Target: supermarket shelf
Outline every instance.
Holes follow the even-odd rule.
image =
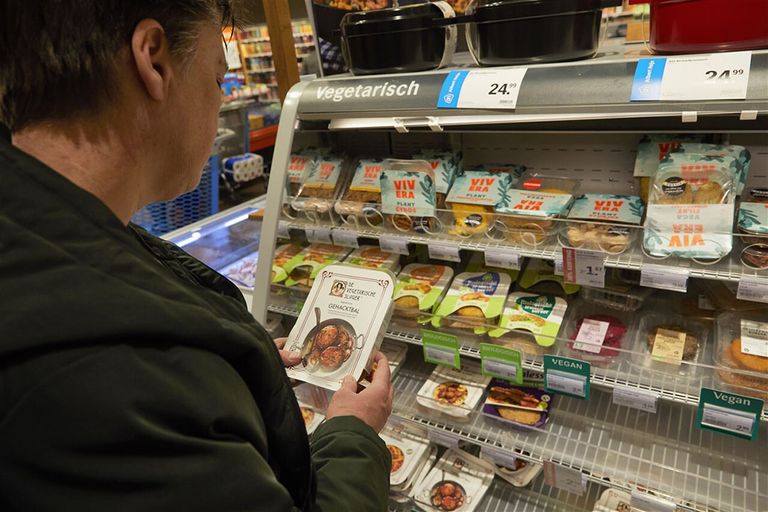
[[[714,377],[715,371],[714,367],[706,366],[696,367],[697,372],[692,375],[673,375],[645,369],[630,361],[619,361],[614,368],[606,369],[592,365],[591,383],[595,386],[608,390],[623,389],[639,390],[657,394],[662,401],[684,404],[694,407],[698,406],[700,387],[717,388],[721,387]],[[422,339],[420,333],[414,329],[393,324],[389,325],[384,337],[388,339],[422,347]],[[269,311],[292,317],[298,317],[299,311],[297,303],[286,297],[273,296],[268,307]],[[481,340],[474,339],[470,340],[459,338],[459,350],[461,357],[480,360],[479,344]],[[524,369],[539,373],[543,371],[543,360],[524,357],[522,364]],[[765,408],[761,417],[762,422],[768,424],[768,408]]]
[[[735,248],[730,256],[715,264],[703,265],[690,260],[679,258],[669,258],[665,260],[653,259],[644,255],[637,240],[630,249],[619,255],[607,255],[604,261],[606,267],[613,268],[641,270],[644,265],[665,266],[676,269],[686,269],[690,277],[728,281],[738,281],[743,277],[756,277],[768,279],[768,270],[754,270],[743,266],[736,256],[738,252]],[[333,230],[356,235],[360,238],[368,238],[378,240],[384,237],[410,243],[429,244],[440,244],[456,246],[463,250],[478,251],[496,250],[514,252],[521,256],[549,260],[562,260],[561,246],[555,242],[533,247],[486,239],[458,239],[446,236],[434,235],[405,234],[397,232],[388,232],[355,226],[336,226]],[[288,223],[289,229],[304,230],[316,226],[310,222],[292,221]]]
[[[592,512],[603,488],[596,484],[590,482],[584,495],[580,496],[553,488],[544,483],[544,478],[540,474],[533,483],[524,488],[517,488],[498,478],[495,479],[490,488],[475,509],[476,512]],[[390,512],[400,512],[412,509],[403,506],[397,507],[390,505]]]
[[[250,150],[254,152],[264,149],[268,147],[274,146],[277,134],[278,125],[274,125],[256,130],[252,130],[249,135],[250,139]]]
[[[613,406],[610,394],[596,391],[587,402],[558,395],[550,412],[550,423],[542,429],[516,430],[474,411],[470,412],[467,423],[460,423],[418,405],[415,396],[434,367],[412,356],[394,378],[395,396],[394,414],[403,421],[441,434],[445,437],[512,451],[519,450],[519,457],[535,462],[548,460],[581,471],[589,481],[629,491],[651,492],[677,503],[679,509],[694,511],[719,510],[737,512],[768,510],[768,444],[748,442],[700,430],[695,427],[695,410],[662,403],[656,415]],[[761,435],[765,437],[768,427],[763,423]]]

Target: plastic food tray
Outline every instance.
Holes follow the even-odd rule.
[[[682,315],[673,313],[644,311],[640,315],[640,319],[635,333],[632,363],[642,368],[669,374],[692,375],[696,374],[699,368],[696,364],[705,359],[703,355],[708,344],[708,328],[704,324],[690,319]],[[684,331],[689,334],[696,337],[698,341],[697,348],[693,356],[678,365],[671,361],[654,359],[649,349],[648,342],[649,336],[654,336],[658,327],[666,327],[672,330],[680,332]]]

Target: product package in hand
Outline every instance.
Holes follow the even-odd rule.
[[[738,168],[735,158],[678,153],[673,159],[669,154],[661,164],[653,180],[646,219],[643,244],[645,251],[652,257],[664,258],[670,256],[709,261],[721,259],[732,250],[735,186],[738,175]]]
[[[435,466],[414,490],[412,495],[420,508],[424,510],[442,512],[450,512],[454,511],[471,512],[475,510],[492,483],[494,475],[494,465],[458,449],[449,449],[442,456]]]
[[[392,300],[395,278],[390,271],[343,265],[328,265],[317,275],[304,305],[286,343],[286,350],[300,352],[302,362],[286,371],[289,377],[328,389],[338,390],[345,376],[350,375],[359,381],[365,370],[370,370],[374,356],[382,342],[383,335],[392,313]]]

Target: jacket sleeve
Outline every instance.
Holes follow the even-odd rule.
[[[239,511],[296,512],[289,493],[279,482],[267,462],[269,449],[264,429],[264,421],[246,385],[228,362],[206,351],[180,347],[164,349],[114,346],[54,365],[39,381],[10,407],[0,421],[0,435],[11,443],[0,443],[0,491],[5,511],[56,511],[60,510],[97,511]],[[352,420],[330,421],[318,444],[319,486],[331,487],[347,457],[351,458],[344,492],[368,483],[367,475],[355,472],[372,464],[360,460],[368,454],[375,454],[379,466],[383,464],[379,446]],[[324,512],[345,511],[349,496],[324,492],[318,499]],[[352,439],[341,439],[342,431]]]
[[[313,459],[317,473],[317,504],[322,511],[357,512],[377,512],[386,510],[389,488],[389,478],[391,463],[391,456],[382,439],[367,425],[355,417],[348,416],[334,418],[323,423],[314,433],[311,444]],[[338,496],[346,497],[342,505],[338,503]]]

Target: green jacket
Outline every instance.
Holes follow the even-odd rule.
[[[104,204],[36,160],[0,140],[0,511],[35,511],[210,511],[385,511],[390,459],[384,443],[368,425],[353,417],[335,418],[320,425],[309,444],[299,409],[271,337],[248,315],[240,292],[224,278],[178,248],[135,227],[122,225]]]

